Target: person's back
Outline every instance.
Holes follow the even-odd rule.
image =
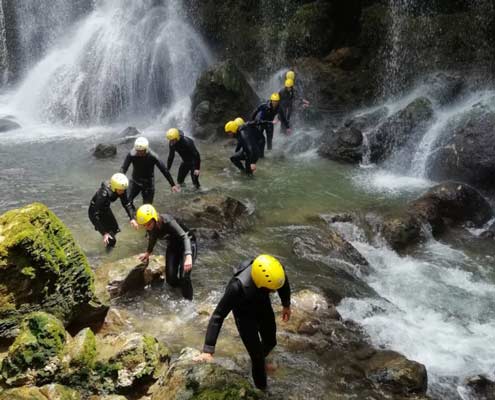
[[[157,163],[158,157],[154,152],[150,150],[143,156],[137,154],[136,150],[132,149],[129,153],[130,161],[133,167],[132,175],[132,179],[138,182],[148,182],[153,180],[154,176],[154,168]],[[125,173],[127,171],[121,171]]]
[[[185,136],[181,136],[181,138],[178,142],[174,144],[175,150],[181,157],[184,162],[192,162],[196,161],[199,157],[199,153],[196,148],[194,141],[190,138]]]

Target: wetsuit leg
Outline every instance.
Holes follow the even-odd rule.
[[[234,311],[235,322],[241,338],[251,359],[252,365],[252,373],[254,382],[257,388],[264,390],[267,385],[267,380],[265,366],[265,359],[263,346],[260,340],[256,318],[255,314],[242,313]]]
[[[183,162],[182,162],[179,167],[177,181],[178,184],[182,185],[184,182],[185,178],[190,170],[191,170],[190,165]]]
[[[128,196],[129,202],[133,202],[134,200],[138,195],[141,191],[141,185],[137,183],[133,180],[132,179],[129,181]]]
[[[259,131],[259,134],[257,142],[259,151],[259,158],[264,158],[264,153],[266,142],[264,131],[265,128],[261,127]]]
[[[169,243],[167,247],[166,254],[166,267],[165,269],[166,281],[170,286],[175,287],[180,285],[179,275],[179,270],[183,257],[183,249],[182,252],[179,246]]]
[[[143,187],[142,191],[143,203],[144,204],[152,204],[153,202],[155,190],[154,185],[150,185],[152,186]]]
[[[273,124],[268,124],[265,129],[266,133],[267,141],[267,150],[271,150],[272,148],[272,144],[274,129]]]
[[[184,266],[183,258],[180,267],[180,273],[181,289],[183,297],[188,300],[192,300],[193,296],[193,290],[191,278],[191,271],[185,273],[183,268]],[[193,237],[191,240],[191,244],[193,263],[195,262],[197,255],[197,242]]]
[[[246,160],[243,150],[240,150],[234,154],[230,159],[233,164],[241,171],[244,172],[246,171],[246,167],[243,165],[242,161]]]
[[[276,335],[276,327],[275,316],[270,302],[267,302],[262,309],[257,314],[258,321],[258,325],[264,354],[265,358],[277,344]]]
[[[196,176],[194,173],[194,168],[191,168],[190,172],[191,174],[191,178],[194,185],[198,190],[200,187],[199,176]]]

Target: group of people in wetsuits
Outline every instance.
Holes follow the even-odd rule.
[[[112,203],[119,199],[129,218],[131,226],[137,230],[141,225],[147,230],[148,244],[146,251],[138,256],[141,262],[147,264],[158,240],[165,240],[167,244],[165,259],[165,274],[167,285],[180,288],[185,299],[192,300],[193,296],[191,273],[197,254],[197,242],[193,233],[181,222],[168,214],[159,214],[153,205],[155,191],[154,176],[156,166],[170,184],[172,192],[180,192],[186,176],[190,174],[194,186],[199,189],[201,158],[193,140],[176,128],[171,128],[165,133],[170,146],[167,165],[150,149],[148,140],[143,137],[136,138],[133,149],[127,154],[119,173],[113,174],[109,182],[103,182],[92,198],[88,212],[89,218],[98,232],[102,235],[105,246],[110,249],[116,245],[116,235],[121,230],[110,207]],[[263,253],[254,259],[241,263],[227,286],[224,294],[211,317],[207,330],[203,352],[196,361],[212,361],[216,341],[225,318],[232,311],[241,338],[251,358],[254,383],[259,389],[266,389],[267,382],[265,358],[276,345],[276,324],[269,294],[277,290],[283,305],[282,319],[287,322],[290,317],[290,286],[283,266],[275,257]],[[290,118],[294,104],[294,71],[288,71],[284,89],[271,95],[270,101],[258,106],[247,123],[240,117],[225,124],[225,131],[238,139],[235,153],[231,158],[232,163],[243,172],[250,174],[256,171],[256,161],[264,155],[265,144],[270,151],[272,144],[274,118],[278,116],[284,132],[290,134]],[[176,184],[169,171],[172,166],[176,151],[182,159],[179,169]],[[135,210],[134,200],[140,193],[144,204]],[[132,164],[133,169],[130,180],[125,176]]]

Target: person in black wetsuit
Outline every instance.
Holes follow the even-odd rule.
[[[172,287],[181,287],[183,297],[189,300],[193,299],[193,291],[191,279],[191,273],[193,265],[197,255],[197,245],[195,237],[185,226],[181,224],[171,216],[167,214],[163,214],[159,215],[156,210],[152,205],[146,204],[139,208],[136,214],[137,223],[145,227],[148,234],[148,244],[147,251],[139,256],[140,261],[147,264],[150,256],[158,239],[167,241],[167,248],[165,257],[166,263],[165,271],[166,281]]]
[[[279,91],[280,102],[280,106],[283,111],[286,118],[289,123],[291,118],[293,114],[296,101],[295,80],[295,73],[292,71],[287,71],[286,78],[284,88]],[[303,98],[299,98],[297,95],[298,99],[298,105],[302,105],[302,108],[306,108],[310,105],[309,101]],[[289,134],[284,127],[282,127],[282,131],[287,134]]]
[[[140,137],[135,140],[134,149],[129,152],[124,161],[120,170],[124,174],[126,174],[131,164],[133,165],[132,177],[130,181],[129,190],[129,198],[132,203],[140,192],[143,198],[143,204],[153,204],[155,190],[154,181],[154,168],[157,166],[169,183],[173,192],[180,192],[180,187],[175,185],[174,180],[163,162],[159,159],[157,155],[149,149],[149,144],[147,138]]]
[[[266,369],[270,366],[265,363],[265,358],[276,345],[276,324],[269,293],[277,290],[283,304],[282,318],[286,323],[291,316],[290,299],[291,293],[290,286],[283,267],[277,259],[269,255],[260,255],[254,260],[242,263],[228,284],[224,294],[217,306],[210,319],[207,330],[202,354],[196,358],[196,361],[212,361],[218,336],[224,320],[232,310],[238,331],[252,361],[252,372],[255,385],[260,389],[265,390],[267,385]]]
[[[194,141],[190,138],[185,136],[184,133],[176,128],[172,128],[167,131],[166,136],[169,141],[169,154],[167,164],[167,169],[170,170],[174,160],[176,150],[183,159],[178,171],[177,184],[182,185],[188,173],[190,173],[193,184],[198,190],[200,187],[199,179],[201,159],[198,151],[195,146]]]
[[[116,243],[116,236],[120,229],[113,213],[110,207],[111,203],[120,198],[122,205],[129,217],[132,226],[137,229],[138,225],[135,219],[135,215],[136,211],[132,202],[128,199],[127,192],[127,188],[130,183],[124,174],[118,173],[111,177],[110,183],[102,182],[101,186],[92,198],[88,212],[89,219],[93,224],[95,228],[103,237],[103,241],[106,247],[110,249],[114,247]]]
[[[269,101],[258,106],[252,115],[251,120],[256,121],[258,126],[259,135],[258,136],[258,146],[260,150],[260,158],[264,158],[265,143],[268,151],[272,149],[272,144],[274,128],[274,124],[273,122],[276,116],[278,116],[284,130],[290,135],[290,126],[282,108],[280,106],[280,98],[279,93],[273,93],[271,96]],[[264,136],[263,132],[266,132],[266,141]]]
[[[256,171],[256,163],[259,157],[259,150],[257,140],[258,134],[257,125],[254,123],[246,123],[240,118],[235,119],[237,120],[227,122],[225,126],[225,132],[237,138],[237,145],[235,150],[235,154],[230,158],[231,162],[242,172],[251,175]],[[244,160],[245,166],[243,163]]]

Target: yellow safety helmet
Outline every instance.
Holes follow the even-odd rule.
[[[286,79],[285,83],[285,87],[290,88],[292,88],[294,85],[294,80],[292,79]]]
[[[144,137],[138,137],[135,142],[134,145],[134,149],[137,151],[147,151],[149,148],[149,144],[148,140]]]
[[[111,177],[110,182],[110,189],[114,192],[117,190],[125,190],[128,188],[129,182],[128,178],[124,174],[120,173],[116,173]]]
[[[292,79],[294,82],[295,78],[295,72],[291,70],[286,73],[286,79]]]
[[[270,98],[271,101],[280,101],[280,98],[279,93],[275,92],[274,94],[273,92]]]
[[[140,207],[137,211],[136,216],[136,220],[139,225],[145,225],[152,219],[153,219],[158,222],[158,214],[156,210],[153,206],[149,204],[145,204]]]
[[[230,133],[236,133],[238,129],[239,126],[238,125],[235,121],[230,121],[226,123],[225,128],[225,132]]]
[[[166,136],[167,140],[171,141],[172,140],[179,140],[180,138],[180,133],[178,129],[176,128],[171,128],[166,132]]]
[[[257,288],[266,288],[270,290],[278,290],[285,284],[285,272],[280,262],[273,256],[262,254],[257,257],[252,263],[251,276]]]
[[[239,127],[245,123],[244,119],[240,117],[236,118],[234,121],[238,126]]]

